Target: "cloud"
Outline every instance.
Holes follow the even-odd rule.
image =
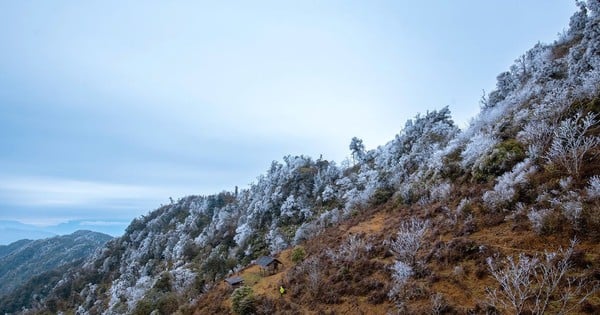
[[[55,226],[66,223],[73,219],[70,217],[65,217],[58,215],[42,215],[30,216],[25,213],[26,217],[11,217],[11,219],[14,219],[23,224],[36,227],[46,227]],[[23,215],[22,211],[19,215]]]
[[[79,223],[79,225],[84,226],[119,226],[128,225],[129,223],[130,222],[118,221],[83,221]]]
[[[152,201],[163,200],[170,196],[169,189],[161,187],[88,181],[83,181],[70,179],[37,177],[0,177],[0,196],[5,204],[18,206],[39,207],[74,207],[101,206],[113,208],[129,207],[142,201]]]

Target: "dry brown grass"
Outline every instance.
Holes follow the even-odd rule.
[[[568,246],[569,235],[538,236],[525,225],[515,228],[515,223],[504,219],[486,219],[487,213],[476,203],[473,208],[477,229],[465,236],[453,230],[463,227],[443,228],[445,212],[439,209],[444,205],[436,204],[427,208],[415,207],[395,207],[389,203],[375,210],[369,209],[336,226],[326,229],[319,235],[303,244],[307,255],[306,259],[318,259],[322,284],[317,296],[306,291],[306,281],[291,260],[291,249],[284,250],[276,257],[284,263],[282,269],[274,275],[262,275],[257,266],[251,266],[241,271],[241,275],[252,288],[257,298],[258,308],[273,314],[385,314],[395,311],[395,307],[386,295],[390,288],[390,274],[388,268],[394,260],[383,242],[394,236],[402,222],[413,216],[429,219],[432,225],[426,236],[426,244],[419,254],[419,259],[425,261],[425,273],[410,280],[411,293],[406,312],[413,314],[432,314],[432,296],[437,294],[443,297],[445,314],[485,314],[486,288],[497,288],[497,283],[490,275],[485,258],[496,255],[502,257],[524,253],[534,255]],[[325,257],[325,250],[338,248],[351,235],[358,235],[370,241],[374,246],[370,253],[354,262],[342,265]],[[577,246],[578,253],[574,259],[575,273],[600,280],[600,244],[589,240],[585,240]],[[203,298],[197,314],[230,312],[229,289],[220,284]],[[600,297],[596,296],[578,312],[582,314],[595,313],[600,303]],[[288,293],[281,298],[278,288],[283,284]],[[462,196],[458,196],[450,207],[454,208]]]

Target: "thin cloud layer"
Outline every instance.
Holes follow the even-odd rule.
[[[99,206],[107,206],[114,208],[129,206],[131,201],[139,201],[163,199],[170,194],[166,188],[87,181],[56,178],[22,177],[6,177],[0,179],[0,195],[4,203],[12,205],[41,207],[45,206],[54,207],[58,206],[77,207],[85,207],[90,205]]]

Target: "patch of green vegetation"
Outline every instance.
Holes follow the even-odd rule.
[[[297,230],[299,226],[298,224],[290,224],[292,225],[288,225],[280,227],[280,231],[283,235],[287,241],[292,240],[294,237]]]
[[[243,286],[236,289],[232,294],[232,309],[235,314],[244,315],[249,314],[253,314],[255,311],[255,301],[254,294],[252,288],[247,286]]]
[[[485,158],[483,162],[476,171],[474,171],[473,176],[476,180],[484,182],[501,175],[507,171],[511,170],[514,166],[525,158],[526,154],[524,146],[518,141],[514,139],[508,139],[498,144],[489,156]]]
[[[291,258],[292,262],[296,264],[303,261],[304,260],[306,256],[306,251],[305,253],[304,247],[300,246],[296,246],[293,250],[291,254]]]
[[[137,303],[132,313],[134,315],[146,315],[151,313],[154,309],[154,307],[153,302],[146,298],[144,298]]]
[[[393,189],[389,188],[385,187],[387,188],[379,188],[375,191],[370,200],[371,205],[376,206],[386,203],[392,196],[394,192]]]

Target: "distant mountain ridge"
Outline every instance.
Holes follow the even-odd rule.
[[[96,232],[84,230],[80,230],[68,235],[59,236],[38,240],[22,240],[6,245],[0,246],[0,296],[5,294],[24,283],[35,276],[75,261],[87,258],[93,254],[95,250],[99,248],[112,238],[111,236]]]
[[[7,245],[20,240],[27,239],[34,240],[47,238],[59,235],[66,235],[78,230],[90,230],[114,236],[121,236],[129,223],[128,221],[116,220],[108,222],[91,219],[79,219],[77,220],[71,220],[54,225],[42,226],[37,226],[16,221],[4,220],[0,220],[0,245]]]
[[[12,221],[0,220],[0,244],[10,244],[17,241],[25,239],[41,239],[56,236],[57,234],[39,227],[21,223],[16,221]]]

